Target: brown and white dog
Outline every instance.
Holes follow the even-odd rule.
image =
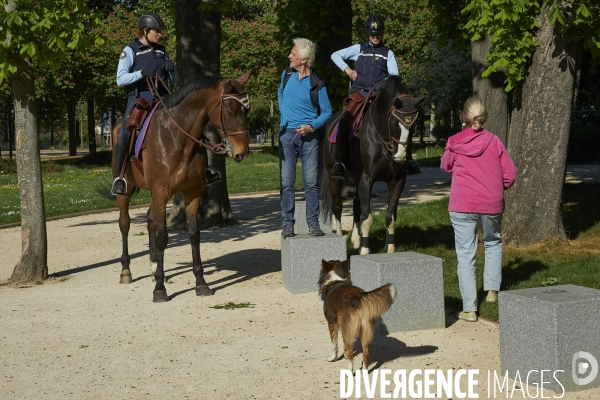
[[[320,296],[323,301],[324,314],[328,324],[333,351],[328,360],[335,361],[338,356],[338,329],[341,329],[344,346],[344,355],[349,361],[349,370],[353,371],[353,344],[360,335],[363,357],[363,369],[368,370],[369,362],[369,351],[368,347],[374,336],[375,324],[377,318],[388,310],[392,304],[396,295],[396,286],[390,283],[368,292],[351,284],[349,261],[328,261],[322,260],[322,266],[318,283]]]

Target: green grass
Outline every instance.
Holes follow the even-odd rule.
[[[565,188],[563,213],[565,226],[570,238],[570,243],[554,242],[524,248],[504,247],[501,290],[519,289],[553,285],[572,284],[600,289],[600,251],[597,244],[600,240],[600,210],[594,200],[600,190],[600,184],[566,184]],[[396,251],[413,251],[442,258],[443,264],[446,305],[457,310],[462,310],[462,304],[456,271],[457,261],[454,245],[454,234],[447,210],[448,199],[412,205],[399,208],[396,229]],[[498,321],[498,304],[486,303],[482,285],[484,254],[480,240],[476,257],[476,271],[480,306],[479,311],[481,316]],[[379,253],[384,251],[385,237],[385,213],[375,215],[370,242],[372,252]],[[356,254],[357,250],[351,250],[349,254]],[[347,248],[352,249],[350,241]]]
[[[418,162],[420,166],[439,167],[440,163],[440,159],[444,152],[444,147],[435,145],[435,143],[426,143],[422,146],[418,143],[413,143],[412,148],[412,153],[415,154],[415,158]]]
[[[105,151],[92,155],[87,155],[83,157],[44,161],[42,163],[42,174],[46,212],[46,217],[52,217],[80,212],[112,208],[116,207],[115,202],[101,197],[98,193],[99,188],[108,188],[112,182],[110,167],[110,152]],[[277,153],[267,148],[262,151],[252,151],[248,157],[240,163],[235,163],[230,157],[226,158],[228,192],[232,194],[279,190],[279,161]],[[0,225],[20,221],[20,203],[15,161],[4,157],[0,161]],[[131,205],[150,204],[150,192],[142,190],[131,198]],[[302,188],[302,181],[300,163],[298,163],[296,183],[296,188]]]

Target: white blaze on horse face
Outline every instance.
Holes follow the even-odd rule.
[[[398,149],[394,156],[394,160],[397,162],[405,162],[407,159],[407,146],[399,144]],[[398,123],[401,130],[399,141],[402,142],[407,142],[410,132],[410,130],[400,123]]]

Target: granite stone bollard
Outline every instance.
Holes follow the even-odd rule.
[[[297,235],[302,235],[309,234],[309,230],[308,225],[306,221],[306,202],[297,200],[296,199],[295,204],[294,219],[295,217],[294,233]],[[328,223],[324,221],[320,215],[319,218],[319,223],[322,230],[326,233],[332,233],[331,224],[331,219]]]
[[[598,370],[600,359],[600,290],[572,285],[557,286],[505,291],[498,292],[501,373],[516,381],[517,370],[523,384],[539,388],[544,381],[544,388],[552,390],[560,396],[563,391],[570,392],[600,387],[600,374]]]
[[[318,285],[317,283],[323,259],[328,261],[333,260],[347,260],[346,238],[342,236],[331,234],[326,234],[323,236],[316,237],[308,235],[297,235],[293,237],[289,237],[281,240],[282,279],[284,288],[293,294],[305,293],[318,291]]]
[[[393,253],[361,255],[351,256],[350,260],[351,274],[353,284],[360,287],[366,291],[370,291],[388,283],[396,284],[397,292],[395,300],[391,307],[381,318],[377,331],[395,332],[428,329],[445,328],[445,316],[442,259],[414,252],[398,252]]]

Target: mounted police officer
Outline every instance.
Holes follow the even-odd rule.
[[[157,75],[165,81],[170,81],[175,84],[178,82],[178,74],[174,63],[169,58],[163,45],[159,44],[162,33],[166,28],[162,19],[157,13],[149,12],[141,15],[138,20],[137,37],[132,43],[125,47],[120,56],[116,77],[117,85],[124,88],[127,94],[127,104],[121,128],[114,152],[114,168],[113,172],[114,178],[111,193],[115,195],[125,195],[127,191],[126,180],[119,176],[128,153],[131,134],[125,127],[132,107],[140,97],[152,104],[153,96],[148,86],[146,78],[154,79]],[[214,170],[204,174],[208,183],[212,183],[221,178]],[[159,91],[161,95],[164,88],[159,84]]]
[[[369,38],[366,42],[348,47],[335,52],[330,57],[338,67],[348,75],[352,82],[352,92],[358,92],[366,97],[369,91],[382,80],[392,75],[398,75],[398,66],[393,51],[382,44],[382,37],[385,30],[383,21],[378,16],[371,16],[365,21],[364,29]],[[345,111],[339,120],[338,131],[336,138],[335,165],[333,165],[331,178],[344,179],[346,171],[343,162],[344,149],[348,134],[348,115]],[[349,67],[345,60],[355,61],[355,70]]]

